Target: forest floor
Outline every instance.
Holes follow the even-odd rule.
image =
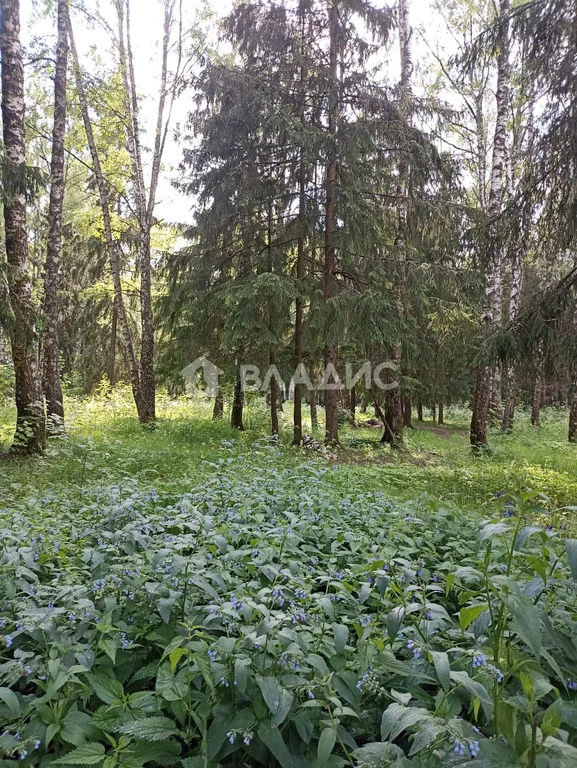
[[[545,410],[541,429],[531,429],[526,414],[518,413],[514,435],[491,432],[492,453],[474,458],[467,441],[467,411],[449,411],[444,428],[428,422],[407,433],[406,448],[396,453],[381,445],[379,428],[342,428],[342,449],[332,452],[290,447],[290,410],[285,409],[279,443],[267,438],[267,412],[258,401],[247,403],[245,432],[233,434],[226,420],[212,423],[209,403],[159,400],[157,429],[139,427],[126,391],[108,397],[66,401],[68,434],[51,440],[45,456],[22,460],[0,455],[0,722],[0,754],[28,765],[83,765],[140,768],[151,762],[162,767],[347,766],[463,766],[473,757],[486,768],[531,765],[564,768],[577,765],[577,542],[573,511],[577,506],[577,447],[565,443],[566,413]],[[13,427],[13,410],[0,410],[0,445],[6,447]]]
[[[493,516],[500,505],[498,494],[512,491],[524,484],[549,496],[557,524],[566,524],[574,531],[573,511],[562,508],[577,506],[577,446],[566,443],[567,415],[563,409],[543,409],[541,428],[532,428],[526,411],[517,412],[514,434],[504,435],[498,428],[490,431],[491,454],[479,457],[472,456],[468,441],[468,412],[463,409],[449,409],[443,428],[429,421],[415,423],[416,429],[406,431],[406,449],[396,454],[380,444],[381,429],[375,427],[341,428],[342,448],[328,457],[309,450],[290,448],[291,418],[290,405],[281,415],[281,436],[276,462],[280,470],[311,460],[332,463],[339,471],[331,473],[331,482],[344,493],[355,491],[379,491],[391,499],[403,501],[428,495],[443,503],[452,503],[461,509]],[[267,414],[259,402],[249,403],[245,411],[246,432],[231,432],[226,419],[213,423],[209,404],[159,398],[157,430],[144,430],[137,424],[128,394],[119,390],[112,397],[67,400],[68,434],[62,438],[51,440],[46,456],[25,461],[0,457],[0,505],[69,487],[87,488],[135,479],[142,488],[153,487],[189,488],[211,477],[225,443],[228,455],[255,454],[267,443]],[[0,407],[0,450],[7,447],[12,428],[13,411]]]

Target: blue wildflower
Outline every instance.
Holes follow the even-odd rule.
[[[365,615],[360,618],[360,623],[363,628],[365,628],[369,626],[371,622],[371,617],[367,615]]]
[[[464,755],[465,751],[465,744],[458,739],[455,739],[454,746],[454,753],[460,756]]]
[[[472,665],[473,668],[479,668],[487,664],[487,659],[486,655],[480,652],[476,652],[473,656]]]
[[[476,741],[472,741],[469,745],[469,750],[471,758],[475,759],[478,755],[480,750],[479,742],[475,740]]]

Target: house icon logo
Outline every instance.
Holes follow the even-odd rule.
[[[202,377],[205,383],[204,393],[210,398],[217,398],[219,391],[219,377],[225,373],[219,368],[208,360],[205,356],[201,356],[187,366],[181,371],[181,375],[189,386],[194,387],[197,385],[199,378],[199,373],[202,373]]]

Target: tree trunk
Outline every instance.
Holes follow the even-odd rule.
[[[473,448],[479,449],[486,449],[488,445],[487,440],[487,418],[490,396],[490,369],[487,367],[480,367],[477,372],[477,378],[473,403],[473,412],[470,431],[470,441]]]
[[[279,419],[278,415],[279,405],[279,385],[276,376],[272,376],[270,383],[270,402],[271,424],[271,432],[272,436],[278,436],[279,432]],[[271,351],[269,359],[271,366],[276,364],[276,358],[273,352]]]
[[[403,157],[398,164],[397,205],[397,230],[395,243],[398,253],[398,263],[396,272],[394,289],[400,318],[405,314],[404,302],[407,240],[410,186],[410,167]],[[410,24],[410,0],[399,0],[399,33],[401,74],[400,78],[399,115],[408,124],[412,124],[412,77],[413,71],[412,48],[412,30]],[[392,447],[400,447],[403,442],[404,419],[402,395],[399,387],[385,391],[385,409],[386,423],[382,441],[390,443]],[[390,347],[389,354],[390,360],[396,367],[400,375],[402,359],[402,338],[397,338]]]
[[[280,395],[279,384],[275,375],[272,375],[270,382],[270,401],[271,423],[271,433],[273,437],[279,435],[279,420],[278,413],[279,409]],[[274,272],[273,241],[273,207],[271,202],[268,207],[267,222],[267,243],[268,271],[271,276]],[[268,316],[269,333],[274,336],[273,329],[275,329],[275,306],[269,301]],[[269,347],[269,362],[270,366],[276,366],[276,355],[274,347]]]
[[[310,409],[311,425],[311,430],[313,433],[318,431],[319,426],[318,423],[317,396],[316,388],[308,392],[309,405]]]
[[[409,395],[405,395],[403,398],[403,413],[404,427],[409,428],[413,428],[412,421],[412,401]]]
[[[303,361],[303,333],[304,301],[302,295],[306,273],[305,244],[306,204],[306,179],[304,161],[304,150],[301,146],[300,150],[298,180],[299,186],[298,237],[296,270],[297,288],[297,296],[295,302],[295,330],[294,351],[295,371],[300,374]],[[305,84],[307,73],[307,69],[305,65],[305,33],[306,11],[304,0],[300,1],[299,8],[301,27],[301,48],[300,53],[302,60],[300,71],[299,96],[301,102],[300,111],[300,117],[303,127],[305,122]],[[292,445],[300,445],[303,437],[302,416],[303,384],[296,383],[294,390],[293,417],[293,434]]]
[[[218,393],[215,398],[212,417],[213,421],[222,418],[224,414],[224,401],[222,393]]]
[[[525,242],[528,235],[528,229],[530,225],[530,214],[522,235],[524,239],[522,244],[515,246],[511,267],[511,287],[509,305],[509,323],[514,322],[517,318],[519,309],[523,272],[523,266],[526,248]],[[508,365],[505,370],[504,382],[506,394],[502,422],[502,429],[510,432],[513,428],[516,400],[515,389],[515,370],[513,365]]]
[[[356,425],[356,391],[354,386],[350,391],[349,399],[350,403],[351,424],[354,428]]]
[[[336,200],[337,192],[337,170],[336,139],[339,105],[338,60],[338,24],[339,12],[336,0],[332,0],[329,16],[330,35],[329,66],[329,108],[328,130],[330,138],[329,156],[326,174],[325,238],[323,285],[323,296],[326,310],[336,294],[336,264],[335,235],[337,224]],[[338,390],[327,388],[324,391],[325,421],[325,444],[330,445],[337,445],[339,441],[338,432]],[[337,356],[337,348],[332,338],[334,330],[327,328],[323,355],[325,374],[325,386],[331,386],[326,371],[336,370]]]
[[[574,389],[573,390],[569,420],[569,431],[568,436],[569,442],[573,443],[577,442],[577,379],[573,384]]]
[[[58,0],[58,19],[57,23],[58,35],[54,84],[54,117],[52,137],[51,180],[48,221],[47,247],[44,286],[44,311],[47,323],[43,340],[43,358],[44,390],[49,430],[59,433],[64,428],[64,411],[60,372],[58,330],[59,294],[59,275],[62,246],[62,213],[65,188],[65,148],[64,144],[66,129],[67,91],[68,31],[67,25],[68,0]]]
[[[25,106],[23,61],[20,40],[19,0],[1,0],[0,39],[3,141],[4,139],[3,186],[6,255],[8,266],[8,286],[12,318],[10,336],[15,377],[15,395],[17,411],[17,421],[12,452],[23,455],[44,452],[46,424],[38,359],[38,335],[34,323],[36,313],[32,303],[27,226],[26,192]]]
[[[496,116],[487,217],[487,254],[488,272],[486,284],[486,294],[490,309],[483,319],[483,326],[486,328],[501,320],[502,294],[502,242],[499,219],[502,207],[507,141],[507,128],[509,108],[509,22],[510,0],[499,0],[499,25],[497,55],[497,75]],[[487,419],[492,391],[495,398],[498,392],[500,402],[500,377],[497,370],[494,377],[495,387],[491,387],[491,369],[481,365],[477,373],[470,432],[470,441],[473,448],[487,448]]]
[[[240,369],[237,368],[231,416],[231,428],[241,430],[239,431],[244,431],[243,419],[244,397],[244,393],[242,389],[242,382],[240,374]]]
[[[81,74],[72,25],[69,18],[68,23],[70,47],[72,52],[77,92],[84,126],[98,190],[100,206],[103,219],[105,240],[109,261],[114,290],[114,299],[123,351],[128,366],[132,390],[139,418],[146,418],[147,408],[142,394],[139,368],[130,331],[126,309],[122,292],[121,275],[121,256],[120,249],[113,235],[110,211],[110,203],[108,193],[108,186],[104,177],[90,117],[88,102]]]
[[[422,400],[419,398],[417,405],[417,419],[420,423],[424,421],[423,414],[423,407]]]
[[[432,422],[435,423],[436,423],[437,416],[436,411],[436,406],[434,403],[431,407],[431,414]]]
[[[438,408],[438,425],[444,425],[444,403],[440,401]]]
[[[118,316],[116,302],[113,302],[112,312],[111,333],[110,344],[109,371],[108,376],[110,384],[112,388],[116,386],[116,357],[117,335]]]
[[[534,384],[532,400],[531,425],[536,427],[540,426],[540,416],[543,385],[542,375],[539,372],[536,376]]]

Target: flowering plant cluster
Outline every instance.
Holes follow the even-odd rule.
[[[279,471],[272,456],[228,456],[210,466],[212,477],[204,486],[182,494],[166,489],[141,489],[136,482],[39,499],[1,513],[0,527],[0,750],[7,764],[137,768],[144,765],[195,768],[241,766],[421,766],[481,764],[485,766],[572,766],[577,764],[577,545],[529,523],[539,513],[540,497],[525,490],[507,501],[508,518],[484,522],[427,499],[396,505],[379,493],[344,494],[332,480],[335,470],[310,460],[297,470]]]

